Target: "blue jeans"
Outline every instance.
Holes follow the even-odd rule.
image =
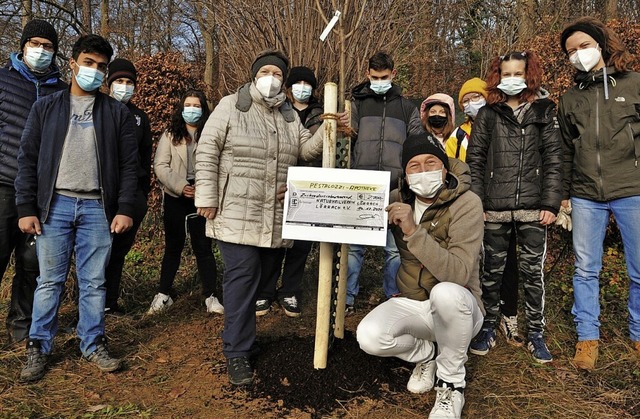
[[[386,297],[389,298],[399,293],[396,282],[396,278],[401,262],[400,255],[390,228],[387,229],[387,241],[384,249],[385,257],[385,262],[383,282],[383,287]],[[355,298],[358,294],[359,290],[359,277],[361,270],[365,252],[367,246],[350,244],[349,246],[348,263],[347,294],[346,304],[353,305]]]
[[[640,195],[603,202],[598,202],[572,197],[573,244],[576,257],[575,272],[573,279],[574,297],[573,313],[579,341],[599,339],[599,316],[600,312],[599,295],[599,275],[602,267],[603,243],[610,213],[614,215],[621,233],[630,284],[628,303],[630,336],[632,341],[640,341]]]
[[[60,301],[70,264],[71,257],[74,252],[79,292],[77,336],[80,340],[80,348],[83,355],[88,356],[96,349],[94,342],[100,336],[104,335],[105,279],[105,269],[109,260],[112,240],[110,229],[101,200],[74,198],[56,194],[52,199],[48,218],[42,226],[42,235],[37,237],[36,244],[40,269],[34,300],[32,323],[29,336],[31,340],[37,340],[41,342],[43,353],[50,353],[58,325],[57,318]]]

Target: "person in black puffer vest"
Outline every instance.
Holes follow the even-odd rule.
[[[3,277],[12,253],[15,249],[15,275],[13,279],[10,306],[6,321],[10,341],[15,343],[23,341],[28,337],[33,305],[33,295],[36,285],[36,279],[39,273],[33,235],[23,234],[18,227],[18,216],[15,201],[14,182],[17,174],[20,139],[31,107],[36,100],[67,87],[66,83],[60,80],[60,73],[55,61],[55,55],[58,50],[58,36],[52,24],[42,20],[32,20],[24,27],[20,42],[20,52],[11,53],[7,66],[0,68],[0,278]]]
[[[471,343],[470,352],[484,356],[495,344],[495,332],[500,316],[500,289],[511,235],[514,228],[520,249],[518,264],[524,288],[525,305],[528,333],[528,348],[536,361],[541,363],[550,362],[552,357],[543,339],[544,325],[544,290],[543,267],[546,250],[546,227],[555,222],[562,196],[562,149],[555,105],[540,86],[542,74],[538,58],[533,53],[527,51],[509,53],[494,60],[487,76],[487,105],[480,109],[475,121],[466,160],[471,169],[472,189],[482,200],[485,214],[483,291],[482,298],[487,312],[482,330]]]
[[[350,118],[346,112],[340,118],[345,125],[350,123],[356,134],[351,146],[351,169],[391,171],[390,191],[398,187],[398,180],[403,173],[401,155],[404,142],[409,135],[424,133],[417,107],[410,101],[402,96],[402,88],[392,82],[396,74],[392,57],[384,52],[378,52],[369,59],[366,81],[351,89],[353,98]],[[347,297],[347,315],[353,313],[355,299],[359,290],[359,277],[366,249],[366,246],[352,244],[349,251],[348,262]],[[385,248],[385,264],[383,282],[384,293],[389,298],[399,293],[396,283],[396,276],[401,263],[399,253],[392,234],[389,229]]]

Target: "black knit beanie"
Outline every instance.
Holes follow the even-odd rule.
[[[431,154],[439,158],[443,163],[445,168],[449,171],[449,160],[445,152],[437,139],[426,133],[422,133],[420,134],[414,134],[409,136],[404,142],[402,154],[402,163],[403,171],[406,171],[406,167],[408,163],[413,157],[423,154]]]
[[[290,69],[288,77],[286,83],[286,87],[290,87],[297,82],[304,81],[310,84],[314,90],[317,88],[317,80],[313,72],[310,68],[302,66],[298,66]]]
[[[39,37],[47,39],[53,44],[56,54],[58,50],[58,36],[54,27],[46,21],[38,19],[34,19],[26,24],[23,30],[20,42],[20,50],[22,50],[29,39],[35,37]]]
[[[255,78],[260,68],[266,65],[275,65],[282,71],[283,77],[286,80],[289,64],[287,57],[280,51],[274,50],[270,50],[258,54],[251,67],[252,79],[256,79]]]
[[[601,29],[589,23],[585,22],[577,22],[569,26],[564,29],[561,35],[561,39],[560,41],[562,50],[567,54],[566,43],[567,39],[576,32],[583,32],[592,37],[598,44],[602,50],[603,58],[606,53],[606,38],[604,34]]]
[[[121,58],[116,58],[109,64],[108,69],[108,73],[107,86],[110,87],[113,81],[119,78],[127,78],[131,80],[136,84],[137,82],[137,73],[135,68],[133,64],[129,60]]]

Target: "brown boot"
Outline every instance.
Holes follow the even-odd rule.
[[[575,356],[573,360],[573,364],[578,368],[588,370],[593,370],[595,366],[598,356],[598,352],[599,340],[588,340],[586,341],[578,341],[576,345],[576,352]]]
[[[636,341],[632,343],[634,344],[633,345],[635,350],[636,355],[640,356],[640,341]]]

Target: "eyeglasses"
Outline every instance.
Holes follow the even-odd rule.
[[[54,50],[54,44],[50,43],[43,43],[35,40],[29,39],[28,42],[30,47],[37,48],[41,47],[45,50],[51,52],[55,51]]]
[[[463,106],[468,104],[471,103],[475,103],[480,101],[483,97],[481,94],[475,93],[473,94],[462,101]]]

